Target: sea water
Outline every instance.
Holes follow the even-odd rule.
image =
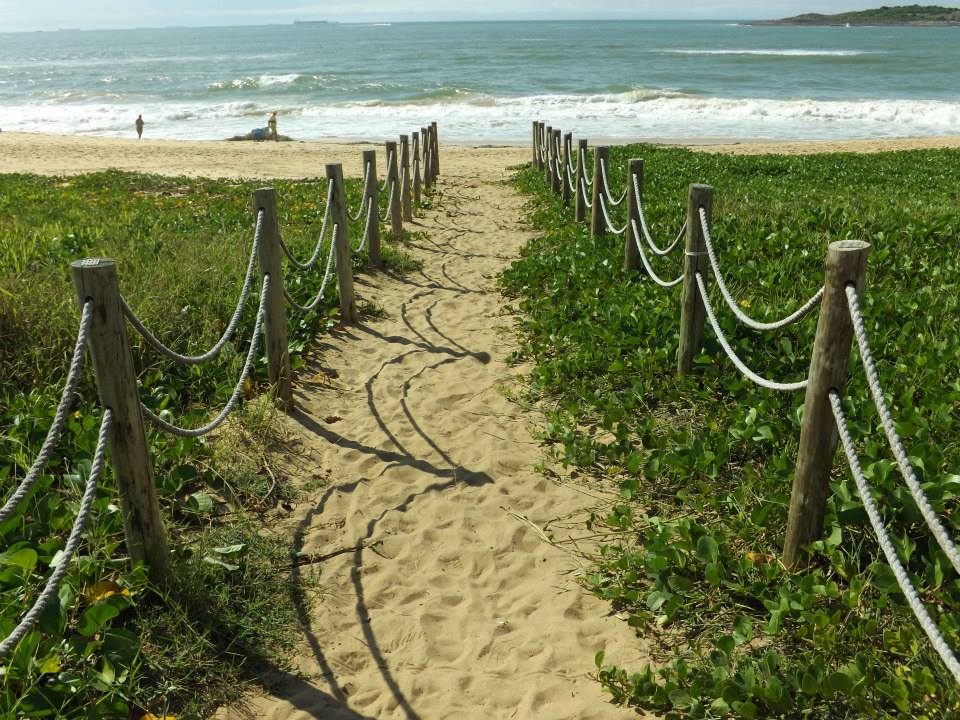
[[[333,24],[12,33],[0,34],[0,126],[2,130],[132,137],[137,114],[144,114],[147,138],[221,139],[264,126],[270,111],[278,111],[280,132],[296,138],[370,139],[388,137],[438,120],[445,141],[526,141],[534,118],[595,139],[764,138],[849,138],[960,134],[960,28],[763,27],[733,22],[508,22],[490,23]]]

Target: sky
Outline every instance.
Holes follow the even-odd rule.
[[[481,3],[468,3],[466,8],[455,0],[336,0],[313,2],[306,0],[235,0],[228,2],[217,0],[104,0],[97,2],[78,0],[0,0],[0,32],[41,30],[182,26],[210,26],[289,23],[296,19],[319,19],[342,22],[484,20],[662,19],[768,19],[808,12],[830,13],[864,9],[885,4],[879,0],[716,0],[620,0],[616,2],[592,0],[485,0]]]

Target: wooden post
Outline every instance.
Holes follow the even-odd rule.
[[[389,164],[387,171],[388,208],[391,218],[391,224],[394,241],[398,242],[402,240],[403,219],[400,195],[401,191],[398,167],[399,162],[397,142],[388,141],[385,146]]]
[[[262,188],[253,192],[253,210],[255,219],[261,209],[265,212],[259,252],[261,273],[270,275],[270,296],[268,300],[265,321],[265,333],[269,380],[275,385],[277,397],[286,412],[293,410],[292,377],[288,346],[286,308],[279,227],[276,212],[276,196],[274,188]]]
[[[607,162],[609,154],[609,147],[601,146],[594,149],[594,163],[592,195],[591,233],[592,237],[596,238],[606,234],[606,224],[600,202],[600,195],[604,192],[603,187],[602,172],[601,168],[602,164]]]
[[[860,294],[863,290],[869,244],[862,241],[849,240],[831,243],[828,249],[825,278],[825,291],[821,306],[805,396],[797,461],[792,489],[784,547],[783,565],[794,570],[803,563],[805,548],[822,536],[830,473],[839,438],[829,396],[831,390],[842,393],[846,380],[853,335],[853,330],[845,288],[852,283]]]
[[[370,213],[370,235],[367,241],[368,260],[373,267],[382,267],[381,252],[381,244],[379,198],[379,183],[377,171],[376,150],[363,151],[363,164],[366,169],[369,165],[369,170],[366,174],[367,178],[367,185],[364,191],[364,196],[373,206],[365,209],[362,219],[366,224],[366,213]]]
[[[423,127],[421,130],[423,161],[423,182],[426,189],[431,188],[433,184],[432,169],[432,162],[430,158],[431,146],[430,133],[429,128]]]
[[[400,135],[401,181],[401,199],[402,217],[404,221],[412,222],[413,218],[412,213],[411,185],[410,174],[410,156],[409,137],[406,135]]]
[[[624,271],[637,271],[643,268],[638,244],[645,241],[639,233],[642,233],[637,194],[634,190],[634,178],[636,178],[637,187],[642,194],[644,173],[644,159],[631,159],[628,164],[627,185],[627,219],[628,223],[624,248]],[[634,225],[636,229],[636,235],[634,231]]]
[[[539,131],[539,121],[533,121],[533,163],[535,167],[539,168],[540,164]]]
[[[545,181],[549,187],[553,168],[553,153],[551,145],[551,140],[553,136],[553,130],[552,126],[546,126],[544,134],[544,140],[545,154],[543,172]]]
[[[436,121],[431,123],[431,137],[432,159],[432,173],[434,178],[439,177],[440,173],[439,150],[438,125]]]
[[[562,155],[559,151],[561,142],[562,132],[560,129],[554,129],[553,134],[550,140],[554,158],[554,168],[550,180],[550,186],[555,194],[560,194],[561,190],[561,186],[562,170],[561,166],[562,160]]]
[[[413,197],[414,205],[418,207],[421,202],[422,182],[421,173],[420,144],[420,133],[415,130],[412,134],[412,152],[413,174]]]
[[[680,335],[678,353],[678,371],[681,376],[689,375],[692,371],[694,360],[700,349],[705,317],[705,308],[696,279],[696,273],[700,273],[706,282],[709,264],[699,211],[701,207],[705,208],[708,226],[711,222],[712,211],[713,187],[706,185],[692,184],[689,188],[689,194],[681,319]]]
[[[575,208],[575,219],[579,222],[584,221],[586,217],[586,196],[587,190],[584,171],[587,158],[588,139],[580,139],[578,142],[578,153],[577,174]]]
[[[165,584],[169,574],[169,554],[158,502],[154,477],[141,410],[136,374],[121,307],[115,262],[107,259],[89,259],[72,262],[71,270],[78,300],[82,307],[90,299],[94,304],[88,339],[88,347],[92,361],[101,405],[113,413],[109,438],[111,458],[119,492],[127,550],[133,563],[143,562],[148,567],[150,580],[159,585]]]
[[[563,137],[563,150],[561,180],[561,194],[564,204],[568,205],[570,201],[571,197],[570,183],[572,178],[569,174],[569,168],[572,164],[572,133],[567,132]]]
[[[334,189],[330,217],[331,221],[337,229],[335,251],[340,299],[341,323],[345,324],[357,321],[358,317],[354,294],[352,263],[352,253],[349,235],[348,214],[346,208],[342,168],[342,164],[326,164],[326,176],[333,184]]]
[[[538,155],[537,169],[542,172],[544,169],[546,161],[546,145],[544,138],[546,131],[546,126],[544,122],[537,122],[537,137],[536,139]]]

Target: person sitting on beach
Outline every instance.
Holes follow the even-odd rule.
[[[135,123],[136,130],[138,134],[138,139],[141,139],[144,126],[144,121],[141,113],[136,120]]]
[[[277,113],[275,110],[271,115],[267,123],[270,135],[275,141],[278,141],[277,126]]]

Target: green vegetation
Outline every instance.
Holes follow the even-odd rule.
[[[676,377],[680,290],[661,290],[642,274],[623,273],[621,238],[590,239],[587,227],[545,187],[541,173],[526,168],[517,175],[518,187],[532,195],[531,219],[540,232],[501,280],[506,292],[520,299],[523,344],[516,357],[535,362],[528,389],[547,414],[543,433],[557,461],[619,487],[619,501],[591,521],[595,531],[608,537],[585,582],[648,640],[655,659],[650,667],[614,667],[598,655],[599,678],[615,699],[675,717],[947,718],[960,716],[960,692],[908,609],[874,537],[841,453],[834,463],[824,539],[813,546],[810,570],[790,575],[778,564],[797,448],[803,393],[780,394],[753,386],[727,360],[708,326],[694,377]],[[612,187],[624,187],[627,158],[646,159],[646,211],[659,245],[671,241],[685,217],[687,183],[703,182],[715,185],[714,240],[731,290],[758,320],[778,319],[807,299],[822,283],[826,244],[837,239],[863,239],[872,243],[863,308],[880,374],[900,430],[928,495],[954,537],[960,537],[960,339],[955,330],[960,311],[960,151],[935,151],[862,155],[732,157],[644,146],[611,149]],[[854,357],[845,403],[864,466],[897,548],[924,601],[953,648],[960,648],[960,581],[928,532],[886,446],[859,361]],[[768,378],[791,380],[805,377],[816,322],[812,317],[782,332],[761,334],[745,329],[715,300],[722,326],[747,364]],[[653,263],[665,279],[678,276],[682,252]]]
[[[267,398],[247,404],[214,440],[187,440],[149,434],[161,502],[174,551],[174,579],[164,590],[149,587],[142,568],[128,569],[115,487],[109,472],[99,487],[90,526],[55,606],[0,667],[0,717],[139,718],[143,713],[203,715],[240,692],[241,680],[263,682],[269,671],[283,671],[282,652],[295,641],[298,613],[304,609],[313,579],[289,574],[291,549],[285,540],[262,533],[262,516],[296,493],[269,465],[272,449],[284,440],[271,402]],[[68,270],[70,260],[90,255],[116,258],[122,292],[163,342],[190,351],[208,347],[222,332],[237,300],[253,235],[250,191],[263,184],[168,178],[109,172],[71,178],[0,176],[0,476],[0,495],[5,499],[32,462],[51,421],[74,342],[79,315]],[[92,456],[101,414],[89,369],[63,438],[38,487],[18,515],[0,528],[0,634],[4,638],[42,589],[52,560],[64,545]],[[258,300],[256,291],[248,301],[239,335],[218,360],[201,367],[179,367],[161,359],[131,335],[145,404],[195,426],[227,398],[242,365]],[[283,237],[302,258],[313,249],[323,215],[327,181],[274,182]],[[323,311],[306,318],[288,315],[294,367],[302,366],[312,338],[332,326],[337,300],[333,282]],[[288,277],[289,290],[303,301],[315,295],[321,279],[315,274]],[[384,259],[393,268],[411,266],[401,248],[384,245]],[[248,397],[267,392],[265,361],[260,359]],[[360,181],[347,182],[348,205],[359,205]],[[355,256],[357,270],[367,258]]]
[[[809,13],[778,20],[753,23],[759,25],[862,25],[953,25],[960,24],[960,9],[938,6],[909,5],[905,6],[882,7],[868,10],[827,15],[815,13]]]

